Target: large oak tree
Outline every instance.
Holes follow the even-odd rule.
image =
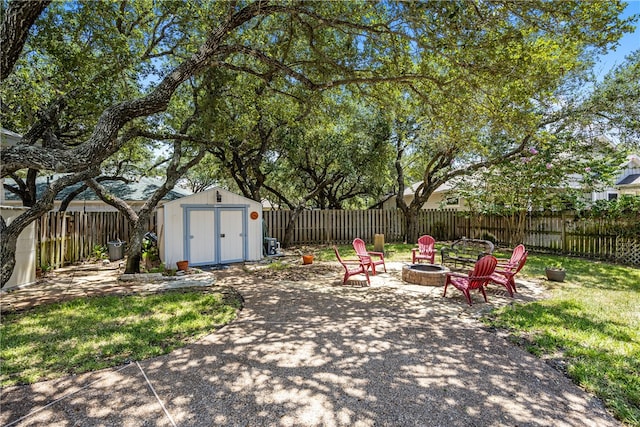
[[[618,2],[599,3],[545,2],[509,3],[481,2],[470,8],[456,2],[441,2],[441,15],[447,15],[452,26],[439,40],[439,49],[428,63],[438,67],[448,78],[443,86],[424,79],[411,85],[409,89],[392,93],[397,112],[393,119],[396,124],[393,141],[396,149],[397,205],[404,212],[407,241],[416,241],[420,233],[417,221],[418,213],[431,194],[439,187],[455,178],[510,161],[545,139],[548,127],[553,124],[557,128],[563,127],[567,116],[576,112],[559,108],[563,104],[561,98],[567,79],[590,69],[592,55],[603,52],[614,44],[624,31],[629,31],[629,20],[621,21],[616,18],[624,6]],[[404,190],[408,184],[415,184],[414,198],[407,204],[403,198]],[[432,19],[415,23],[416,33],[436,19],[436,14]]]
[[[181,2],[128,2],[100,4],[79,2],[53,3],[32,27],[31,20],[3,20],[3,33],[12,45],[2,46],[9,51],[19,51],[22,45],[27,46],[18,59],[3,68],[12,71],[3,81],[3,121],[24,134],[22,144],[1,151],[0,173],[3,177],[25,169],[82,175],[73,179],[85,179],[88,170],[97,174],[101,163],[134,138],[163,130],[167,117],[164,113],[180,87],[191,78],[197,78],[207,68],[224,68],[261,77],[265,68],[279,72],[279,84],[285,91],[290,87],[302,86],[311,90],[352,82],[384,80],[391,75],[373,61],[357,62],[387,47],[395,31],[389,27],[391,17],[373,4],[348,3],[256,2],[205,2],[196,8]],[[16,237],[25,226],[50,208],[49,203],[36,203],[25,214],[26,221],[2,222],[2,283],[6,283],[13,269]],[[6,12],[8,17],[17,7],[43,9],[35,3],[10,2]],[[52,186],[42,200],[52,200],[60,186]],[[31,38],[10,35],[27,33],[32,28]],[[163,138],[172,139],[172,130],[168,129]],[[396,75],[401,80],[409,77]]]
[[[592,49],[604,49],[629,27],[617,18],[622,5],[610,1],[448,2],[390,2],[206,1],[198,3],[137,1],[133,2],[101,3],[81,2],[51,3],[45,10],[40,2],[9,1],[3,16],[1,33],[4,52],[22,52],[2,63],[2,122],[25,136],[21,144],[0,152],[0,176],[4,177],[27,169],[71,174],[52,186],[21,218],[9,224],[0,221],[2,284],[8,280],[14,267],[15,239],[25,226],[50,208],[54,194],[69,182],[88,179],[99,172],[102,163],[136,137],[174,140],[180,137],[178,128],[167,125],[171,118],[167,110],[185,83],[202,77],[205,70],[224,69],[261,78],[273,89],[289,95],[303,89],[315,91],[350,84],[367,93],[379,82],[408,86],[441,116],[456,101],[477,107],[462,120],[480,120],[483,107],[497,114],[489,119],[494,127],[519,128],[513,132],[514,146],[505,149],[516,151],[533,128],[535,100],[552,93],[565,72],[581,65],[580,55]],[[444,132],[455,119],[436,125]]]

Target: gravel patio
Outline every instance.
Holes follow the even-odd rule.
[[[179,283],[186,285],[231,287],[243,296],[245,305],[236,321],[202,340],[167,355],[106,370],[2,390],[0,424],[8,426],[55,425],[201,426],[222,425],[255,426],[480,426],[504,425],[531,426],[619,426],[598,401],[576,386],[559,371],[508,342],[505,337],[483,327],[477,318],[491,309],[514,301],[496,285],[488,291],[489,303],[474,293],[474,306],[468,307],[461,293],[453,288],[444,299],[441,288],[405,284],[400,280],[402,263],[388,263],[389,272],[373,277],[371,287],[340,286],[341,270],[337,263],[318,263],[281,270],[269,269],[260,263],[197,275],[198,283],[189,283],[189,276]],[[38,297],[45,301],[54,294],[62,295],[104,291],[119,292],[151,291],[158,283],[118,282],[118,269],[104,267],[91,275],[74,268],[56,272],[39,288],[32,287],[2,295],[2,305],[16,307]],[[544,288],[535,281],[520,281],[515,301],[530,301],[544,297]]]

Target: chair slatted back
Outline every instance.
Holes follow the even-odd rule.
[[[477,261],[473,269],[470,271],[468,276],[469,280],[469,289],[476,289],[484,286],[490,278],[491,275],[495,270],[497,263],[497,258],[491,255],[487,255]]]
[[[522,269],[526,262],[528,255],[528,251],[525,251],[522,255],[518,264],[517,267],[513,273],[514,276]]]
[[[357,256],[359,257],[364,264],[370,264],[374,263],[366,248],[365,242],[359,238],[354,239],[352,244]]]
[[[355,251],[358,256],[367,256],[368,254],[366,248],[365,242],[361,239],[357,238],[353,240],[353,246]]]
[[[431,255],[434,251],[435,240],[432,236],[426,235],[422,235],[418,240],[419,253],[422,254]]]
[[[522,244],[520,244],[515,247],[513,251],[510,259],[508,263],[510,265],[517,266],[520,262],[522,257],[525,252],[525,246]]]

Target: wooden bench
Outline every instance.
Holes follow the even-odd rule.
[[[468,239],[463,237],[462,239],[454,241],[450,246],[446,246],[441,249],[441,263],[447,266],[447,262],[452,263],[455,268],[459,262],[461,265],[472,265],[483,256],[492,254],[494,249],[494,245],[491,241],[478,239]]]

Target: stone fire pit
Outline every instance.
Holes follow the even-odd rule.
[[[409,283],[428,286],[444,286],[446,278],[446,274],[450,271],[448,268],[441,265],[425,264],[414,264],[403,266],[402,273],[402,280]]]

